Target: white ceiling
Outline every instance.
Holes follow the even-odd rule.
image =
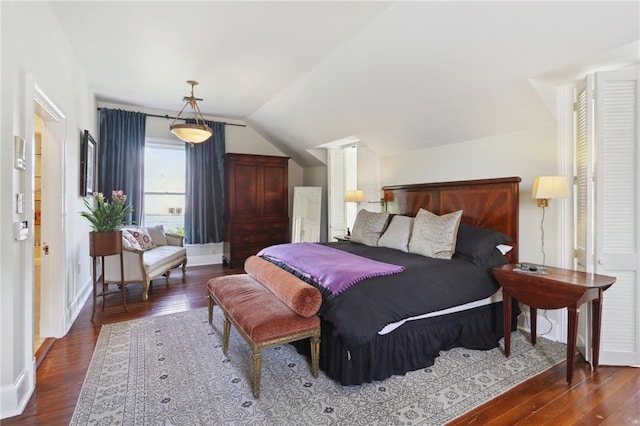
[[[411,150],[525,130],[551,115],[530,81],[559,85],[574,80],[601,62],[609,66],[640,61],[640,2],[409,2],[147,2],[53,1],[51,5],[98,99],[178,113],[189,90],[186,79],[199,80],[195,95],[205,99],[199,105],[205,115],[243,120],[303,166],[319,164],[306,150],[345,137],[354,136],[382,155],[394,150]]]

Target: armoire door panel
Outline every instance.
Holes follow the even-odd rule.
[[[264,198],[262,215],[269,217],[278,217],[287,215],[288,207],[288,202],[284,202],[288,197],[287,170],[278,166],[264,165],[263,176],[263,194]]]
[[[257,190],[258,178],[259,171],[258,166],[249,164],[237,164],[235,167],[234,194],[234,201],[232,204],[233,210],[232,215],[236,217],[257,217],[260,212],[259,194]]]

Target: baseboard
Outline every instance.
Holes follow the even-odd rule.
[[[92,277],[87,281],[86,281],[81,290],[75,299],[67,308],[65,321],[65,325],[64,336],[68,332],[87,300],[91,297],[93,289],[92,286]]]
[[[537,335],[553,341],[562,341],[560,331],[557,322],[553,319],[545,317],[545,310],[539,309],[537,312]],[[530,334],[530,327],[531,321],[529,309],[523,309],[518,319],[518,328]]]
[[[35,357],[35,361],[36,371],[44,360],[46,356],[50,350],[57,339],[50,337],[44,339],[44,340],[36,351]]]
[[[219,264],[223,263],[221,254],[208,254],[204,255],[197,255],[189,256],[187,262],[187,266],[201,266],[208,265]]]
[[[0,387],[0,419],[4,419],[22,414],[30,398],[34,391],[34,379],[35,364],[31,364],[31,371],[23,370],[12,385],[8,385]]]

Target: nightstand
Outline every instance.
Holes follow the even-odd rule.
[[[334,236],[335,239],[340,242],[350,242],[351,237],[349,236]]]
[[[567,373],[567,382],[571,384],[573,373],[573,358],[575,353],[578,324],[578,317],[579,307],[584,303],[591,301],[593,310],[592,314],[592,363],[594,371],[598,368],[602,302],[603,292],[615,282],[616,278],[608,276],[550,267],[546,267],[546,274],[531,271],[527,272],[518,270],[514,264],[508,264],[493,269],[493,273],[503,290],[504,336],[505,357],[510,357],[510,341],[512,298],[530,307],[531,323],[531,341],[535,346],[536,340],[536,321],[537,309],[554,309],[567,308],[568,312]]]

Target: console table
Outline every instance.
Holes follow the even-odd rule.
[[[547,267],[545,274],[535,271],[519,271],[514,264],[508,264],[493,269],[493,273],[503,290],[504,336],[505,357],[510,357],[510,339],[512,304],[512,298],[530,307],[531,323],[531,341],[534,346],[536,342],[536,323],[537,309],[554,309],[567,308],[568,312],[567,373],[567,383],[571,383],[573,375],[573,358],[575,353],[578,324],[579,307],[584,303],[591,301],[593,310],[592,321],[592,363],[594,371],[598,368],[601,324],[601,316],[603,292],[615,282],[616,278],[608,276],[594,274],[559,268]]]

